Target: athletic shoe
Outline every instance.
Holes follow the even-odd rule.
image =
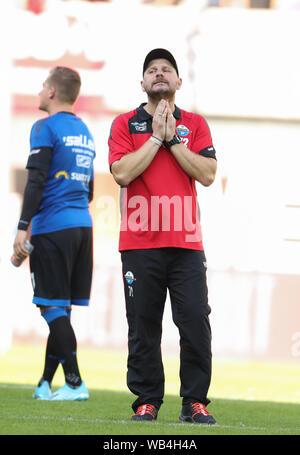
[[[139,406],[136,412],[131,418],[131,420],[138,421],[148,421],[157,420],[158,410],[154,405],[149,404],[145,404],[140,406]]]
[[[89,397],[89,393],[83,381],[80,386],[76,388],[72,388],[67,384],[66,384],[53,393],[51,397],[51,401],[83,401],[88,399]]]
[[[48,381],[44,380],[42,383],[37,386],[33,395],[33,398],[35,398],[39,400],[49,400],[51,397],[51,392],[50,385]]]
[[[182,422],[188,422],[200,424],[216,424],[216,421],[213,416],[209,414],[206,408],[202,403],[197,402],[193,402],[186,405],[183,405],[179,419]]]

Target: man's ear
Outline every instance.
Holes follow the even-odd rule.
[[[178,78],[177,89],[178,90],[181,88],[182,84],[182,79],[180,78]]]
[[[140,82],[142,90],[144,93],[145,91],[144,86],[144,82],[142,81]]]
[[[49,90],[49,99],[53,99],[55,95],[56,92],[55,87],[50,87]]]

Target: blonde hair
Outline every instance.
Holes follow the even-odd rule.
[[[72,104],[74,104],[79,94],[81,86],[81,80],[80,76],[78,72],[72,69],[67,67],[57,66],[51,70],[47,81],[50,86],[52,85],[55,87],[57,96],[60,101]]]

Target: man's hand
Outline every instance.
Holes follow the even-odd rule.
[[[167,117],[166,118],[166,130],[165,139],[167,142],[171,141],[176,133],[175,131],[176,129],[176,120],[173,114],[169,105],[169,103],[167,103],[166,110]]]
[[[168,103],[167,101],[162,99],[158,104],[154,113],[153,118],[152,124],[153,136],[154,136],[163,142],[165,140],[166,130],[166,123],[167,111]]]
[[[18,230],[15,239],[13,247],[14,253],[15,258],[20,260],[28,256],[28,253],[25,247],[24,248],[24,243],[27,238],[28,233],[27,232],[27,231],[22,230]]]
[[[176,124],[176,120],[173,115],[168,101],[162,99],[158,104],[153,117],[152,127],[153,131],[153,136],[157,137],[160,141],[170,141],[175,134]]]

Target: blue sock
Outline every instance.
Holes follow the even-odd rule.
[[[65,308],[61,307],[54,307],[42,311],[41,316],[45,319],[48,324],[52,322],[54,320],[58,318],[63,316],[67,316],[68,317],[67,311]]]

